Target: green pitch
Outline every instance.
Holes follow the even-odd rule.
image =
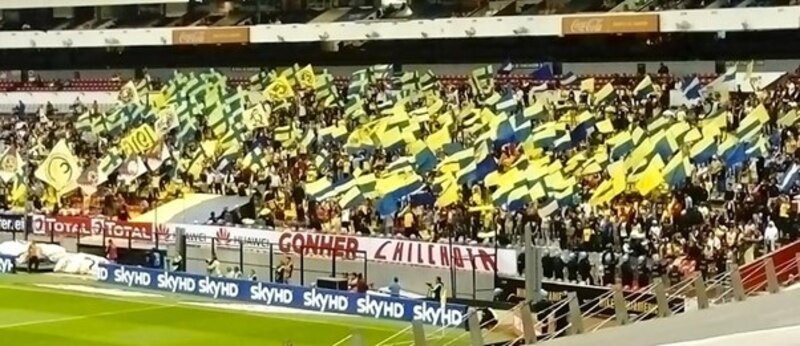
[[[307,315],[283,313],[268,313],[242,312],[185,305],[186,301],[211,302],[193,297],[172,295],[154,298],[125,298],[65,291],[38,287],[41,283],[71,284],[107,288],[120,288],[91,281],[48,275],[0,275],[0,344],[12,346],[53,345],[132,345],[140,346],[171,345],[185,345],[246,346],[250,345],[285,346],[331,346],[351,335],[354,329],[360,330],[366,345],[375,345],[406,328],[410,324],[359,317]],[[428,336],[430,346],[459,346],[468,344],[468,337],[463,330],[431,331]],[[411,346],[412,337],[409,331],[404,331],[382,346]],[[351,342],[343,341],[338,345],[349,346]]]

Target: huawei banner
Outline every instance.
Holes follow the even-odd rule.
[[[659,14],[637,14],[635,15],[606,15],[584,16],[566,16],[562,18],[562,35],[609,34],[636,33],[652,33],[660,31]]]
[[[234,44],[249,43],[250,39],[249,27],[228,27],[210,28],[186,29],[176,29],[172,31],[172,41],[173,45],[195,45],[218,44]]]
[[[381,238],[306,232],[274,229],[270,230],[235,227],[179,224],[167,224],[168,236],[171,240],[177,229],[183,229],[188,244],[210,244],[211,239],[216,239],[217,246],[238,247],[240,242],[257,247],[272,247],[283,253],[303,253],[308,256],[331,257],[335,251],[336,257],[353,258],[366,254],[367,260],[381,262],[428,267],[447,268],[453,267],[458,270],[473,270],[473,265],[478,272],[493,272],[496,264],[499,273],[513,275],[516,271],[516,249],[498,248],[496,257],[494,248],[490,247],[448,244],[389,238]]]

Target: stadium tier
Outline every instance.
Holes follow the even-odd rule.
[[[309,229],[321,233],[384,236],[505,246],[517,243],[526,228],[531,228],[541,244],[575,252],[560,261],[578,263],[577,253],[623,250],[636,265],[685,259],[688,251],[701,251],[707,264],[718,256],[743,263],[756,257],[756,248],[729,254],[727,248],[705,248],[730,232],[754,232],[737,222],[756,209],[771,215],[791,206],[790,192],[797,189],[790,160],[758,161],[786,151],[774,139],[795,124],[797,116],[791,105],[798,91],[784,73],[753,73],[753,62],[731,65],[723,75],[686,78],[677,82],[666,76],[579,77],[570,73],[553,77],[548,64],[535,69],[528,77],[509,77],[511,67],[489,65],[474,70],[468,77],[443,80],[430,71],[394,72],[392,65],[376,65],[357,71],[337,84],[333,76],[310,65],[258,72],[246,80],[230,81],[218,71],[183,73],[177,71],[155,91],[150,76],[124,82],[113,108],[103,111],[77,101],[66,116],[49,107],[28,111],[22,103],[14,111],[28,120],[7,122],[9,133],[1,170],[11,187],[7,203],[15,208],[73,215],[105,215],[127,220],[189,193],[229,194],[250,198],[250,206],[215,215],[196,217],[189,222]],[[788,219],[770,218],[777,230],[768,244],[796,236]],[[769,188],[768,181],[776,181],[777,195],[760,196],[754,192]],[[571,281],[597,281],[593,275],[572,273]],[[625,286],[647,285],[648,276],[636,282],[624,279]],[[605,285],[614,283],[614,274],[604,280]],[[684,235],[684,227],[701,233]],[[764,171],[750,171],[751,162]],[[705,265],[709,273],[721,268]],[[109,81],[88,84],[119,85]]]
[[[800,259],[800,52],[795,46],[800,6],[785,0],[674,0],[325,1],[67,0],[60,2],[8,0],[0,2],[0,298],[0,337],[10,345],[132,345],[219,344],[307,346],[494,345],[517,346],[705,309],[781,291],[797,282]],[[659,333],[659,342],[678,342],[704,333]]]

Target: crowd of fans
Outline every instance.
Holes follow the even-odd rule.
[[[231,165],[208,164],[196,178],[180,169],[181,162],[204,140],[213,136],[210,128],[202,121],[192,143],[178,145],[174,130],[163,139],[171,154],[158,169],[151,170],[129,182],[114,174],[91,195],[76,193],[51,197],[45,184],[34,177],[35,164],[27,165],[20,179],[28,190],[20,197],[16,180],[0,192],[0,206],[16,205],[30,211],[100,213],[126,220],[133,214],[148,210],[162,202],[192,191],[252,197],[250,206],[210,218],[213,223],[261,223],[268,226],[308,228],[323,232],[371,235],[393,235],[438,242],[451,237],[460,243],[518,245],[526,226],[532,230],[537,244],[554,250],[544,260],[546,277],[608,285],[619,277],[626,286],[644,286],[653,277],[669,274],[676,277],[698,270],[709,276],[724,270],[730,262],[745,263],[797,236],[797,210],[791,197],[799,190],[792,183],[789,189],[778,189],[788,168],[798,159],[798,129],[794,126],[777,126],[777,117],[796,107],[800,92],[790,81],[756,93],[710,92],[692,106],[670,106],[669,90],[677,88],[671,76],[660,76],[656,92],[642,98],[633,93],[637,80],[615,81],[614,97],[601,107],[593,104],[593,92],[572,85],[556,85],[546,110],[554,121],[588,109],[611,121],[615,130],[643,127],[658,117],[695,123],[726,110],[725,128],[732,131],[758,104],[764,104],[771,118],[762,131],[768,142],[767,151],[731,168],[718,156],[696,168],[683,184],[644,196],[629,190],[603,205],[591,205],[588,200],[604,176],[602,172],[578,176],[574,200],[548,215],[540,215],[541,201],[533,201],[511,211],[505,206],[484,208],[493,191],[481,182],[459,186],[457,202],[441,208],[432,201],[405,197],[392,215],[380,215],[376,200],[368,199],[356,206],[342,208],[337,199],[320,200],[306,196],[305,185],[327,175],[333,182],[351,177],[358,171],[382,172],[404,152],[382,148],[350,153],[340,141],[299,148],[276,139],[276,128],[297,123],[306,131],[344,123],[352,131],[359,121],[345,117],[345,103],[322,106],[312,89],[298,90],[289,101],[279,105],[263,101],[271,109],[269,126],[254,129],[241,148],[243,154],[263,147],[265,168],[257,173]],[[75,116],[56,116],[46,112],[1,118],[0,129],[5,148],[16,148],[26,163],[41,160],[59,139],[67,139],[85,168],[99,161],[118,138],[92,136],[75,129],[76,117],[83,111],[96,112],[98,107],[75,106]],[[430,95],[444,101],[443,111],[457,112],[480,102],[482,97],[468,82],[440,82],[435,83]],[[494,92],[513,95],[519,111],[536,103],[543,94],[538,82],[524,79],[496,79]],[[393,96],[391,78],[371,80],[362,93],[365,117],[375,117]],[[500,170],[507,169],[525,149],[513,143],[493,149],[491,155]],[[580,148],[603,146],[603,140],[592,136],[575,148],[552,154],[564,163]],[[468,145],[476,139],[457,125],[451,133],[454,142]],[[429,105],[429,98],[421,97],[406,104],[409,110]],[[424,191],[433,193],[433,173],[424,174]],[[436,125],[421,127],[422,138],[438,130]],[[314,160],[324,149],[328,159],[325,166]],[[343,100],[348,89],[339,86]],[[256,106],[249,100],[245,108]],[[202,118],[202,110],[193,115]]]

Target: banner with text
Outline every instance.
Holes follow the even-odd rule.
[[[38,214],[31,215],[32,233],[39,235],[49,235],[54,232],[56,236],[77,237],[102,236],[104,232],[106,237],[112,238],[153,241],[152,223],[115,221],[101,217],[73,216],[49,216]]]
[[[180,29],[172,30],[172,45],[192,45],[215,44],[225,44],[246,43],[250,42],[250,32],[249,27],[218,27],[214,28]]]
[[[25,230],[25,215],[21,214],[12,214],[0,213],[0,232],[13,232],[11,233],[24,232]]]
[[[658,14],[635,14],[631,15],[594,15],[568,16],[562,17],[562,34],[567,35],[608,34],[637,33],[652,33],[660,31],[660,23]]]
[[[217,239],[217,246],[226,246],[237,247],[240,241],[251,246],[266,247],[277,245],[281,252],[327,257],[335,255],[345,258],[355,258],[358,253],[366,253],[367,260],[399,264],[441,268],[448,268],[452,265],[456,270],[473,270],[473,265],[478,272],[493,272],[497,268],[498,273],[513,275],[516,273],[516,250],[504,248],[497,249],[496,257],[494,248],[463,245],[450,245],[446,243],[438,243],[399,239],[366,237],[282,230],[269,230],[205,225],[167,224],[167,231],[171,238],[179,227],[183,229],[188,243],[195,244],[208,244],[213,239]]]
[[[349,292],[243,280],[221,278],[109,264],[99,264],[96,280],[138,288],[145,288],[178,293],[188,293],[216,299],[229,299],[247,302],[321,312],[363,316],[367,317],[408,321],[419,320],[426,324],[441,326],[460,326],[467,312],[467,306],[452,304],[442,305],[438,302],[364,294]]]

